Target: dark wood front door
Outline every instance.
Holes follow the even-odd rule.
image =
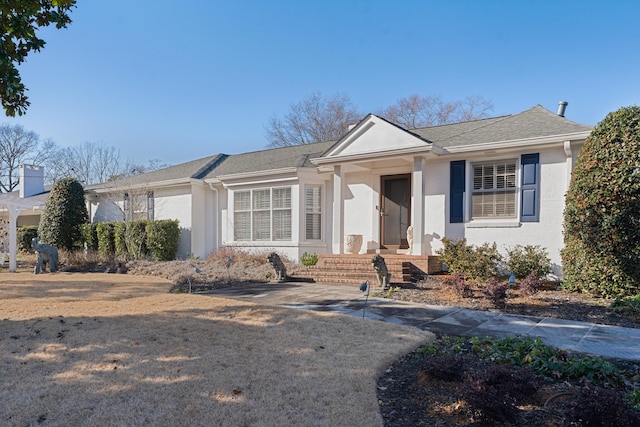
[[[407,229],[410,224],[410,191],[411,187],[410,174],[402,175],[381,176],[381,202],[380,215],[381,219],[380,224],[381,248],[394,249],[408,248],[406,236]]]

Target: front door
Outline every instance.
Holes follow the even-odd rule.
[[[408,244],[406,236],[407,229],[410,224],[410,193],[411,189],[410,174],[405,174],[401,175],[397,175],[381,176],[381,182],[380,223],[381,247],[388,249],[397,249],[408,248]]]

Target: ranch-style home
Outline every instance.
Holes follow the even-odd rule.
[[[563,117],[565,103],[561,103],[557,114],[538,105],[517,114],[453,124],[406,130],[372,114],[366,116],[338,140],[231,155],[219,154],[139,175],[85,188],[90,217],[93,222],[128,219],[177,219],[182,229],[179,253],[181,257],[205,257],[217,248],[229,246],[251,251],[275,251],[297,261],[302,254],[397,253],[428,261],[442,245],[441,238],[466,238],[471,245],[496,242],[500,251],[515,244],[544,246],[548,251],[556,274],[560,275],[564,200],[575,160],[592,127],[575,123]],[[30,205],[26,199],[20,206]]]
[[[593,128],[572,122],[564,117],[564,102],[556,114],[539,105],[517,114],[453,124],[406,130],[372,114],[366,116],[339,140],[231,155],[219,154],[114,182],[86,187],[91,221],[133,218],[178,219],[183,231],[179,255],[203,257],[222,246],[231,246],[247,250],[276,251],[298,261],[304,252],[319,254],[370,253],[400,253],[427,258],[441,247],[441,237],[464,238],[473,245],[496,241],[500,250],[513,245],[540,245],[548,249],[556,274],[560,274],[564,200],[574,163],[581,146]]]

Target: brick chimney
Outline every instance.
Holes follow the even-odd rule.
[[[19,189],[19,197],[24,198],[43,193],[44,191],[44,167],[32,165],[20,164]]]

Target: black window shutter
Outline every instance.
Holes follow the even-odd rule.
[[[539,222],[540,174],[539,154],[525,154],[521,156],[521,165],[522,169],[521,182],[521,222]]]
[[[450,223],[460,223],[464,222],[464,204],[465,182],[465,160],[458,161],[452,161],[450,164]]]

